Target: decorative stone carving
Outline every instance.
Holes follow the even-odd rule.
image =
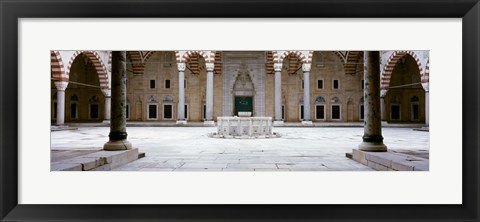
[[[157,100],[156,96],[152,95],[148,98],[148,100],[146,101],[151,102],[157,102]]]
[[[184,63],[177,63],[177,67],[178,71],[182,72],[185,71],[186,67],[186,64]]]
[[[214,63],[205,63],[206,67],[206,70],[210,72],[213,72],[214,68]]]
[[[111,97],[111,89],[107,88],[103,89],[101,89],[101,90],[105,97]]]
[[[311,69],[311,64],[309,63],[303,63],[302,66],[302,71],[305,72],[309,72]]]
[[[54,83],[58,91],[65,91],[66,87],[67,89],[68,83],[69,82],[64,81],[55,81]]]
[[[274,63],[274,71],[277,72],[281,72],[282,68],[282,65],[284,64],[280,63]]]

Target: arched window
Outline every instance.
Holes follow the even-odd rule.
[[[317,96],[315,100],[315,119],[318,120],[325,120],[325,98],[321,96]]]
[[[316,96],[315,103],[325,103],[325,101],[324,97],[320,96],[318,96],[317,98]]]
[[[331,100],[331,120],[341,120],[341,107],[340,100],[337,96],[333,96]]]

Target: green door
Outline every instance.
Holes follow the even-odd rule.
[[[239,116],[238,115],[238,112],[251,112],[253,113],[252,97],[235,97],[235,115]]]

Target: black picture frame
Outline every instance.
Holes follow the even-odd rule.
[[[480,6],[477,0],[415,0],[411,1],[393,0],[301,0],[297,1],[273,0],[246,1],[226,0],[146,0],[142,1],[128,0],[115,1],[71,0],[0,0],[1,31],[0,90],[0,196],[0,221],[473,221],[479,221],[479,142],[478,119],[479,83],[479,26]],[[342,18],[370,17],[375,18],[462,18],[463,60],[462,71],[463,133],[462,137],[463,179],[463,204],[459,205],[28,205],[18,204],[18,106],[18,18],[50,18],[52,17],[82,18],[177,17],[250,17],[256,18],[275,17],[319,17]],[[352,191],[345,191],[346,196]]]

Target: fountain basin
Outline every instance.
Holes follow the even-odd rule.
[[[273,132],[272,117],[217,117],[217,132],[210,134],[209,136],[217,138],[272,138],[279,137],[279,134]]]

